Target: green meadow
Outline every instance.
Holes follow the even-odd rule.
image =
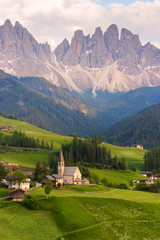
[[[119,184],[124,183],[129,187],[130,181],[136,180],[140,180],[147,179],[147,178],[136,172],[135,172],[128,170],[115,170],[97,169],[90,169],[91,173],[91,177],[93,173],[94,174],[95,174],[99,177],[99,181],[100,181],[104,178],[106,178],[109,183],[115,184]]]
[[[92,192],[96,191],[94,192],[101,191],[108,191],[108,187],[106,187],[102,185],[66,185],[65,187],[68,189],[79,191],[86,192]]]
[[[0,198],[1,198],[5,197],[9,195],[10,190],[6,189],[0,189]]]
[[[130,163],[131,164],[139,171],[141,171],[143,170],[144,158],[143,160],[144,155],[147,150],[141,149],[132,148],[128,147],[122,147],[113,145],[106,143],[100,145],[103,146],[104,146],[111,150],[111,154],[113,158],[116,154],[120,160],[123,156],[129,166]]]
[[[40,141],[43,139],[49,143],[53,140],[53,142],[54,148],[59,149],[60,149],[62,144],[68,143],[72,141],[72,137],[64,136],[53,133],[39,128],[35,126],[25,122],[17,120],[15,120],[4,118],[0,116],[0,125],[9,125],[13,128],[13,132],[15,130],[23,132],[25,132],[26,135],[30,137],[34,137],[35,139],[39,139]]]
[[[48,159],[49,152],[47,151],[39,151],[35,152],[26,152],[8,153],[4,153],[0,154],[0,160],[9,163],[18,164],[19,166],[28,168],[33,169],[35,169],[36,165],[38,161],[43,162],[45,162],[47,166],[48,164],[49,157]]]
[[[103,239],[110,240],[126,239],[133,240],[159,240],[160,232],[160,195],[152,193],[116,189],[104,192],[80,192],[65,190],[52,190],[48,201],[46,198],[43,187],[27,193],[39,199],[40,210],[29,210],[20,203],[0,201],[0,239],[7,240],[30,240],[42,239],[48,240],[52,239],[59,240],[73,240],[78,239],[91,240],[89,239],[99,240]]]

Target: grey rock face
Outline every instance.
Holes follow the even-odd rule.
[[[114,24],[112,24],[107,30],[104,34],[104,42],[107,49],[107,58],[112,62],[117,60],[117,53],[118,49],[119,37],[118,27]]]
[[[139,64],[140,60],[140,55],[142,48],[141,42],[140,41],[138,35],[134,35],[129,31],[128,30],[123,28],[121,31],[121,36],[118,47],[118,65],[120,66],[127,67],[128,74],[137,74],[138,72],[137,65]]]
[[[58,62],[61,62],[62,61],[64,56],[68,50],[69,48],[69,43],[67,39],[63,39],[65,40],[59,45],[58,46],[55,50],[54,53],[56,56]]]
[[[81,30],[77,30],[74,35],[70,45],[66,38],[52,53],[50,47],[47,43],[43,44],[39,44],[29,32],[18,22],[16,22],[14,27],[9,20],[6,20],[4,25],[0,26],[0,68],[6,72],[18,76],[35,76],[44,77],[56,85],[79,92],[89,89],[93,89],[94,94],[97,89],[106,90],[111,92],[122,91],[129,91],[129,90],[144,86],[160,86],[160,50],[149,43],[144,46],[142,46],[138,36],[133,34],[125,28],[121,30],[120,40],[117,26],[113,24],[103,33],[100,27],[96,28],[95,32],[90,38],[90,35],[85,36]]]

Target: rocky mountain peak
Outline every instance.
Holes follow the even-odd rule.
[[[121,31],[121,35],[118,47],[118,64],[121,66],[129,68],[131,68],[126,70],[126,73],[133,75],[138,73],[137,65],[139,64],[140,58],[140,53],[142,49],[142,46],[138,36],[133,34],[128,30],[124,28]]]
[[[104,34],[104,42],[106,47],[108,51],[107,55],[108,57],[112,62],[116,60],[117,58],[117,51],[119,40],[119,33],[117,25],[113,24],[109,26],[109,27]]]
[[[10,20],[8,18],[4,23],[4,25],[2,25],[6,28],[7,26],[9,28],[13,28],[13,26]]]
[[[13,26],[10,20],[6,20],[4,25],[0,26],[0,68],[6,72],[18,76],[38,76],[43,77],[55,84],[74,91],[81,92],[91,88],[95,94],[95,90],[107,90],[111,92],[122,91],[129,91],[129,90],[144,86],[160,86],[160,50],[151,44],[149,43],[142,47],[139,36],[124,28],[121,30],[120,39],[118,28],[114,23],[103,33],[100,27],[96,28],[94,33],[90,38],[90,35],[85,36],[82,30],[76,30],[70,44],[66,38],[55,50],[53,54],[48,43],[39,44],[26,28],[25,28],[18,22]],[[54,60],[56,56],[57,62]]]
[[[64,56],[63,61],[63,63],[67,65],[71,65],[73,66],[79,64],[80,57],[84,50],[84,36],[82,30],[77,30],[76,32],[75,30],[74,37],[72,39],[71,43],[68,50]]]
[[[55,55],[58,62],[62,62],[64,56],[68,50],[69,48],[69,43],[67,39],[65,38],[61,44],[57,46],[57,47],[54,52]]]

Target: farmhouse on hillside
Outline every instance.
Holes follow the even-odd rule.
[[[7,175],[9,176],[6,176],[5,182],[8,187],[8,189],[14,189],[12,188],[24,190],[25,191],[29,189],[30,187],[30,178],[26,178],[26,179],[25,181],[20,183],[20,187],[18,183],[14,183],[12,179],[12,175]]]
[[[12,127],[10,126],[0,126],[0,131],[5,132],[12,132]]]
[[[143,145],[139,144],[131,144],[126,147],[129,147],[134,148],[143,149]]]
[[[76,166],[66,166],[65,168],[65,164],[63,154],[61,149],[58,161],[58,174],[53,174],[45,176],[42,181],[44,187],[46,184],[48,178],[51,182],[53,187],[55,187],[58,183],[71,185],[76,184],[81,184],[85,185],[90,183],[89,182],[87,179],[83,179],[82,181],[82,175],[78,167]]]
[[[25,191],[21,189],[15,189],[9,193],[9,199],[12,201],[22,201],[22,200],[25,196]]]

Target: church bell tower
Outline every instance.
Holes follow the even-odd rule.
[[[59,173],[62,177],[64,174],[64,170],[65,166],[63,154],[61,149],[58,161],[58,175]]]

